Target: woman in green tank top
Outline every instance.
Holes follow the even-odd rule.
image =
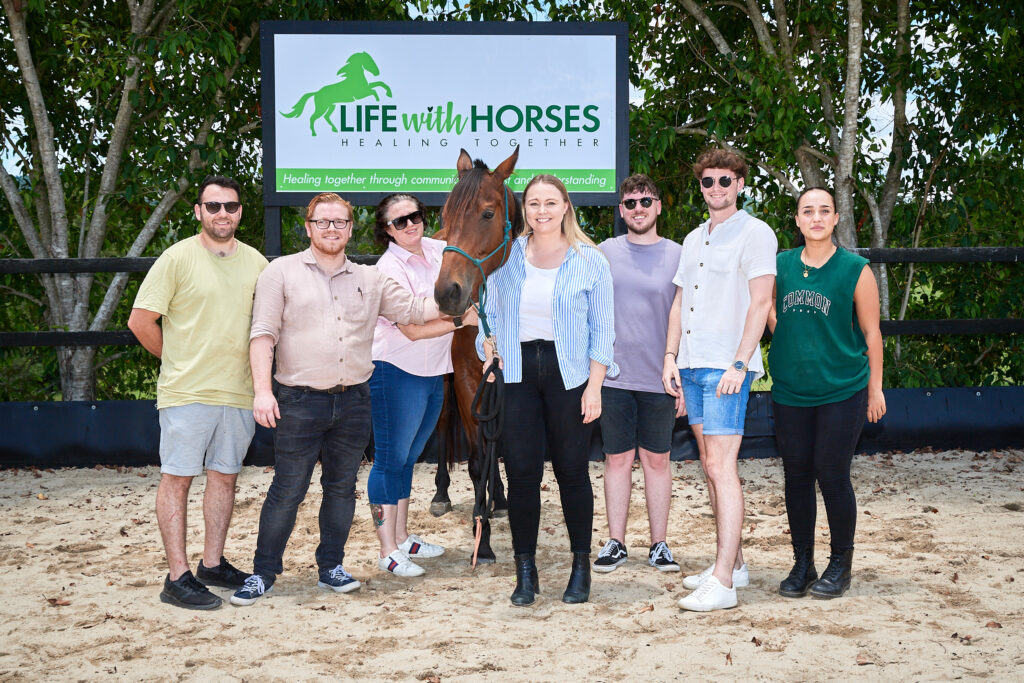
[[[838,222],[833,196],[826,190],[814,188],[803,191],[797,202],[798,247],[778,255],[775,297],[767,325],[773,334],[769,356],[776,437],[785,472],[785,495],[795,562],[789,576],[781,582],[779,592],[786,597],[801,597],[809,592],[816,598],[840,597],[850,585],[857,503],[850,478],[851,460],[865,419],[877,422],[886,412],[882,383],[882,341],[879,325],[879,292],[867,260],[836,246],[831,237]],[[816,508],[815,482],[821,487],[830,529],[831,560],[819,579],[814,566],[814,532]]]

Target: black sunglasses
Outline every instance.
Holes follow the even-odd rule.
[[[241,207],[241,203],[236,201],[226,202],[208,201],[202,203],[210,214],[214,215],[220,212],[222,206],[226,212],[230,214],[236,214]]]
[[[638,201],[643,208],[649,208],[657,198],[645,196],[639,199],[630,198],[622,201],[622,205],[628,210],[632,210],[635,208]]]
[[[726,175],[718,178],[718,182],[721,188],[727,188],[733,183],[733,177]],[[715,183],[715,178],[709,176],[701,178],[701,184],[704,188],[709,189],[713,187]]]
[[[423,223],[423,215],[422,211],[418,210],[404,216],[397,217],[387,222],[387,225],[393,226],[400,230],[404,230],[410,221],[417,225]]]

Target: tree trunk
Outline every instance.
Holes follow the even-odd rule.
[[[95,401],[96,393],[95,374],[94,370],[96,351],[96,347],[57,347],[57,354],[59,363],[62,389],[62,401]]]

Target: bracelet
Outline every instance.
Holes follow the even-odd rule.
[[[663,355],[667,356],[671,355],[675,361],[676,358],[677,360],[677,352],[674,352],[671,351],[667,352]]]

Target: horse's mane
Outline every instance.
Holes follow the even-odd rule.
[[[464,173],[452,189],[442,209],[442,224],[448,224],[447,216],[453,213],[459,215],[466,213],[471,207],[471,202],[478,195],[482,182],[490,175],[490,169],[480,158],[473,161],[473,168]],[[522,233],[523,222],[519,199],[510,189],[508,193],[513,197],[513,206],[509,207],[508,213],[512,226],[512,237],[518,236]]]

